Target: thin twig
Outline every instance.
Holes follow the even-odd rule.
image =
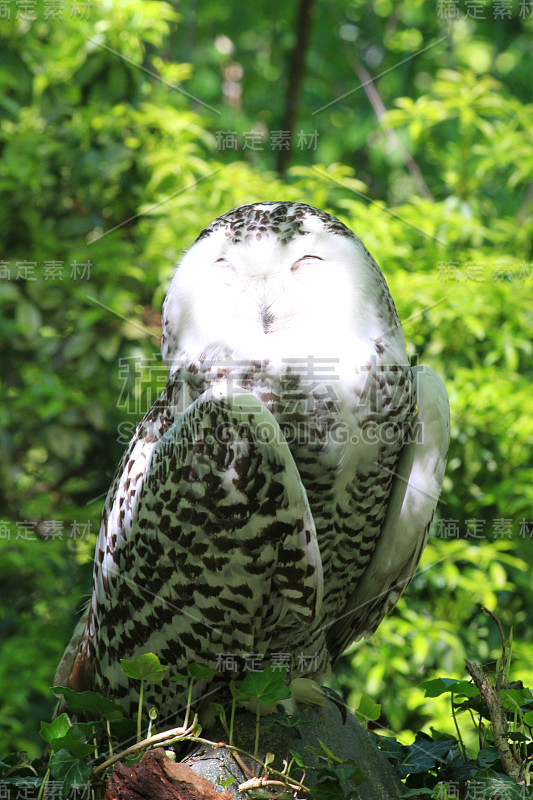
[[[496,623],[498,627],[501,639],[502,647],[502,658],[505,662],[506,658],[506,650],[504,633],[500,622],[497,616],[490,610],[486,606],[481,606],[481,610],[488,614]]]
[[[465,746],[462,737],[458,723],[456,717],[454,706],[454,693],[452,688],[451,693],[451,707],[452,715],[455,726],[457,732],[459,748],[464,762],[465,764],[467,760],[467,755]]]
[[[251,778],[255,777],[252,771],[246,766],[239,753],[234,751],[230,751],[231,754],[244,774],[247,774]]]
[[[254,777],[238,786],[240,792],[245,792],[254,789],[268,786],[273,787],[281,787],[279,788],[297,790],[302,788],[299,784],[293,783],[291,779],[289,779],[285,782],[276,780]]]
[[[494,613],[484,606],[481,606],[481,610],[490,616],[496,623],[500,633],[502,649],[502,654],[499,671],[496,680],[496,689],[499,690],[505,673],[507,663],[507,659],[505,641],[504,633],[500,622],[498,618]]]
[[[141,741],[136,743],[125,750],[113,756],[93,769],[93,775],[97,775],[118,761],[140,750],[150,747],[155,744],[161,745],[169,740],[175,741],[183,738],[191,733],[195,728],[197,717],[195,717],[192,725],[187,729],[183,726],[176,728],[148,737]]]
[[[434,198],[424,178],[420,169],[412,156],[404,146],[397,135],[395,130],[385,121],[386,113],[386,108],[370,74],[357,59],[352,56],[350,58],[352,68],[360,80],[363,88],[380,124],[382,125],[385,133],[390,144],[396,148],[403,162],[411,174],[416,184],[420,194],[428,199],[433,200]]]

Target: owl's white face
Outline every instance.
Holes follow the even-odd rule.
[[[341,358],[348,352],[352,355],[380,333],[378,320],[372,312],[375,289],[373,275],[375,268],[357,238],[328,231],[321,218],[307,213],[300,218],[298,234],[293,235],[261,228],[257,237],[257,227],[242,225],[236,237],[224,223],[207,232],[188,250],[178,268],[165,301],[163,353],[167,363],[178,351],[194,360],[207,351],[212,353],[229,351],[235,359],[262,360],[278,363],[290,358],[308,357]],[[272,206],[258,204],[250,208],[271,210]],[[293,207],[297,204],[278,204]]]

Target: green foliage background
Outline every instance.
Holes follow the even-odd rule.
[[[508,16],[496,17],[496,4],[482,3],[483,19],[468,19],[466,4],[459,3],[457,19],[446,20],[445,3],[346,0],[314,4],[310,45],[287,174],[276,175],[272,133],[281,129],[288,55],[296,37],[296,2],[273,11],[271,2],[173,5],[155,0],[67,4],[54,18],[46,1],[36,0],[32,20],[16,12],[0,19],[0,350],[1,354],[0,671],[0,753],[16,748],[39,752],[38,720],[49,718],[54,703],[48,687],[90,583],[91,561],[103,498],[122,451],[139,418],[162,387],[161,369],[124,374],[120,360],[157,355],[160,306],[175,263],[208,221],[239,204],[268,199],[298,199],[336,214],[361,237],[383,268],[401,316],[412,359],[430,365],[443,376],[451,399],[452,439],[447,476],[433,536],[409,591],[370,642],[350,648],[331,679],[353,706],[364,691],[384,705],[380,725],[407,741],[422,727],[453,731],[446,706],[424,700],[420,680],[445,675],[462,678],[464,656],[488,663],[499,656],[499,634],[479,605],[495,610],[506,630],[514,629],[514,678],[533,681],[533,591],[530,580],[533,527],[531,376],[533,297],[532,233],[533,139],[531,15],[513,1]],[[372,76],[387,113],[379,122],[361,83],[361,66]],[[220,149],[221,131],[236,132],[238,150]],[[263,149],[243,148],[244,133],[262,133]],[[296,147],[298,131],[316,135],[316,148]],[[424,178],[427,193],[405,161],[409,151]]]

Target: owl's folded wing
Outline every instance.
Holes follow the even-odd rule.
[[[449,405],[446,390],[439,376],[430,368],[419,366],[413,368],[413,374],[418,412],[412,424],[410,433],[400,455],[393,480],[385,521],[371,559],[353,594],[338,619],[329,627],[326,636],[329,651],[334,661],[352,641],[372,635],[385,616],[396,604],[413,577],[425,546],[442,485],[450,437]]]
[[[61,665],[60,684],[68,682],[69,665],[93,649],[86,646],[92,636],[104,641],[105,647],[94,643],[100,667],[111,683],[120,682],[118,658],[141,652],[156,652],[164,661],[209,661],[218,650],[253,651],[258,633],[291,611],[302,621],[309,622],[319,613],[323,588],[322,569],[315,528],[304,487],[286,441],[275,418],[254,395],[224,382],[205,392],[176,418],[157,441],[134,440],[118,474],[108,513],[104,515],[97,552],[93,601],[87,622],[81,621]]]
[[[289,609],[302,619],[312,620],[320,610],[323,588],[321,562],[315,528],[306,493],[288,445],[278,423],[264,404],[249,392],[223,381],[199,397],[167,432],[155,446],[139,502],[137,527],[152,527],[170,539],[184,535],[185,529],[191,543],[190,548],[182,544],[184,557],[205,552],[207,574],[214,559],[219,558],[218,569],[228,557],[249,584],[256,572],[258,559],[268,570],[268,575],[259,575],[259,581],[272,580],[272,588],[278,591]]]

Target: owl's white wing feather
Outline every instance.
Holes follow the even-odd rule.
[[[395,472],[386,516],[380,536],[371,560],[354,593],[346,605],[338,621],[332,624],[326,634],[329,650],[335,660],[352,641],[371,635],[387,613],[391,611],[412,579],[427,541],[428,534],[442,486],[450,437],[449,403],[445,387],[439,376],[428,367],[419,366],[412,368],[418,412],[413,421],[411,434],[401,453]]]

